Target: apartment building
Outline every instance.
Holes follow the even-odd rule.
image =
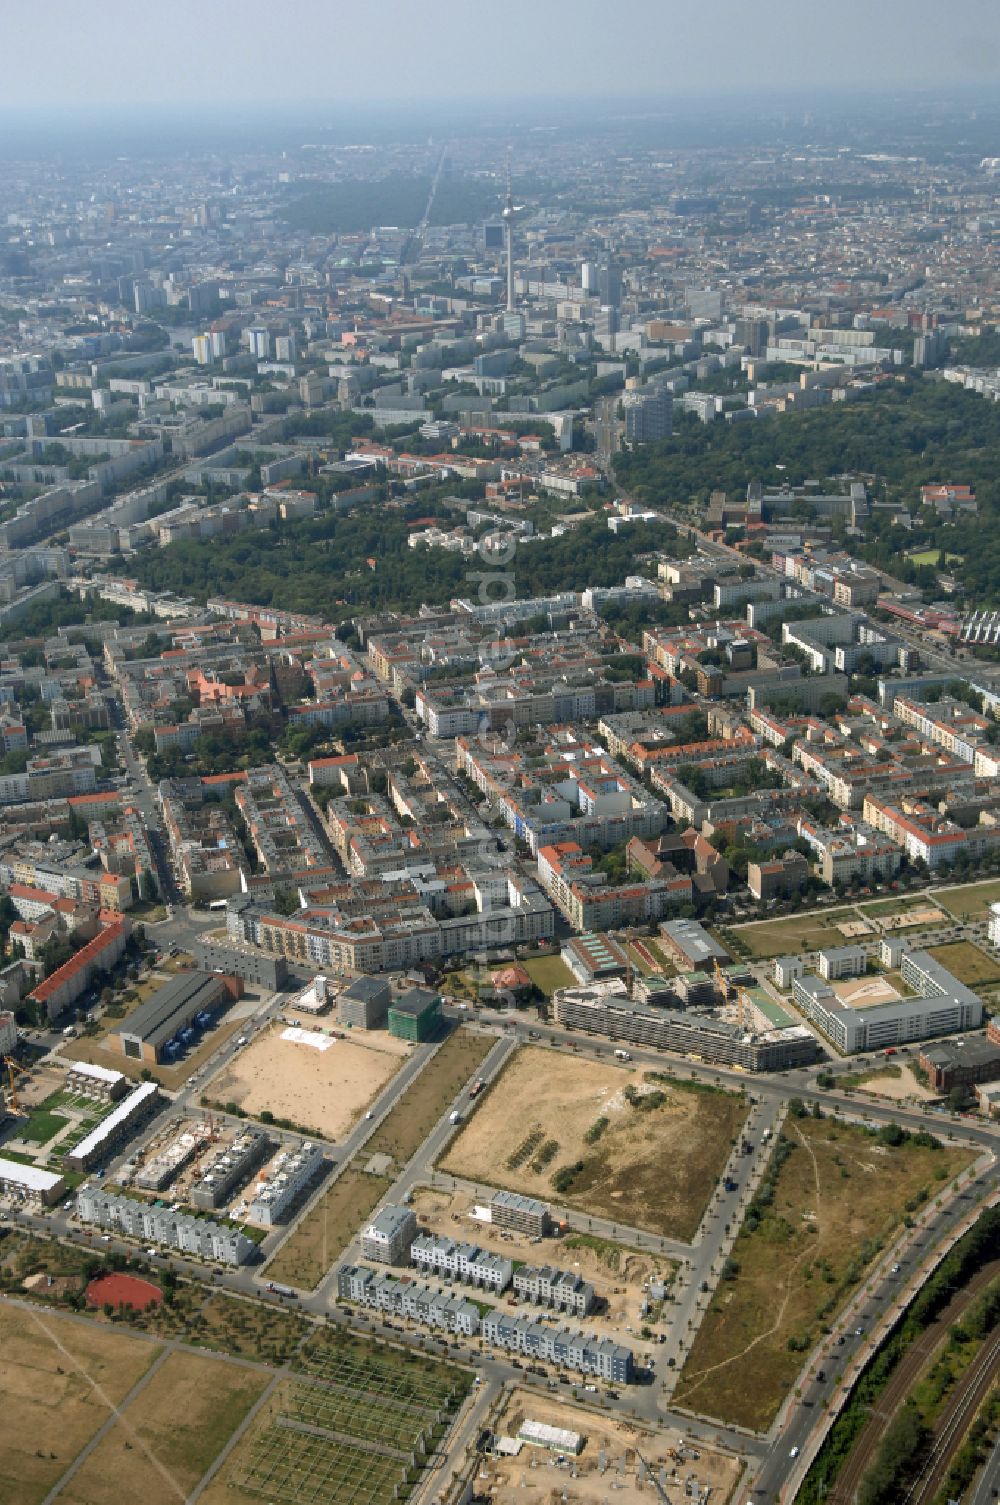
[[[414,1239],[409,1251],[411,1261],[425,1272],[445,1276],[500,1295],[509,1286],[514,1274],[513,1261],[509,1258],[491,1253],[476,1245],[457,1241],[434,1235],[420,1235]]]
[[[538,872],[540,883],[573,927],[580,932],[594,932],[659,919],[693,898],[690,874],[677,874],[670,878],[660,877],[615,884],[609,883],[601,872],[594,868],[593,859],[573,841],[541,847],[538,854]]]
[[[409,1263],[411,1248],[417,1236],[417,1219],[410,1207],[387,1204],[361,1232],[361,1248],[363,1256],[383,1264],[400,1265]]]
[[[493,1193],[490,1203],[492,1226],[521,1233],[532,1238],[543,1238],[550,1230],[551,1216],[548,1205],[539,1200],[506,1190],[499,1190]]]
[[[806,974],[793,980],[793,995],[803,1010],[841,1052],[848,1054],[897,1046],[937,1036],[976,1029],[982,1024],[983,1010],[981,1000],[926,952],[904,952],[901,967],[904,982],[914,989],[917,996],[859,1008],[843,1002],[824,979]]]
[[[77,1199],[77,1213],[81,1221],[135,1239],[162,1245],[208,1261],[236,1266],[247,1263],[253,1256],[257,1246],[237,1227],[107,1191],[100,1184],[87,1182],[81,1187]]]
[[[595,1293],[592,1285],[577,1275],[548,1265],[537,1266],[521,1265],[513,1273],[514,1292],[523,1299],[555,1310],[585,1317],[594,1305]]]
[[[259,1175],[253,1186],[247,1213],[250,1221],[264,1227],[271,1227],[287,1219],[306,1191],[324,1172],[327,1166],[321,1146],[310,1141],[304,1141],[295,1148],[282,1150],[269,1167]]]
[[[344,1265],[337,1271],[337,1292],[339,1301],[362,1306],[417,1322],[426,1327],[469,1337],[479,1334],[481,1327],[480,1310],[473,1302],[410,1278],[402,1279],[358,1265]]]

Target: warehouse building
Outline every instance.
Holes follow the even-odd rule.
[[[302,1194],[323,1172],[326,1166],[321,1147],[310,1141],[305,1141],[295,1149],[281,1152],[267,1172],[261,1172],[254,1186],[247,1214],[250,1221],[265,1227],[273,1226],[285,1219]]]
[[[67,1093],[106,1103],[118,1101],[128,1090],[129,1082],[122,1072],[86,1062],[75,1062],[70,1065],[64,1088]]]
[[[410,1207],[388,1204],[379,1211],[374,1218],[363,1230],[361,1236],[361,1248],[364,1256],[384,1264],[402,1265],[409,1262],[411,1246],[417,1234],[417,1219]]]
[[[13,1201],[32,1207],[48,1207],[59,1201],[66,1191],[66,1182],[62,1176],[41,1168],[24,1164],[0,1157],[0,1196],[8,1197]]]
[[[959,1086],[964,1087],[995,1081],[1000,1077],[1000,1047],[982,1035],[970,1039],[942,1042],[924,1047],[920,1053],[919,1064],[928,1075],[930,1086],[936,1091],[946,1093]]]
[[[124,1143],[133,1136],[142,1123],[156,1110],[159,1100],[159,1089],[155,1082],[145,1082],[134,1088],[91,1132],[65,1155],[66,1166],[78,1171],[88,1171],[107,1159]]]
[[[512,1259],[493,1254],[476,1245],[457,1241],[434,1235],[422,1235],[415,1238],[410,1249],[410,1260],[426,1272],[450,1277],[471,1285],[500,1294],[510,1285],[514,1272]]]
[[[109,1043],[126,1057],[153,1065],[162,1062],[168,1047],[201,1016],[205,1018],[242,995],[242,981],[236,976],[196,970],[177,973],[170,981],[158,989],[109,1035]]]
[[[188,949],[194,960],[202,969],[240,978],[248,985],[274,992],[284,989],[288,983],[289,971],[285,956],[267,954],[253,948],[207,939],[195,939]]]
[[[552,1224],[549,1207],[541,1201],[508,1190],[499,1190],[494,1193],[490,1204],[492,1224],[496,1227],[522,1233],[530,1237],[544,1237]]]
[[[254,1256],[256,1246],[238,1227],[109,1192],[96,1183],[87,1183],[80,1188],[77,1201],[78,1215],[81,1221],[137,1239],[159,1244],[211,1261],[233,1265],[245,1264]]]
[[[236,1190],[268,1156],[272,1144],[265,1132],[250,1125],[240,1130],[231,1143],[220,1149],[202,1169],[201,1177],[192,1190],[190,1199],[193,1207],[211,1211],[227,1202]]]
[[[388,1023],[389,1033],[398,1038],[418,1043],[433,1039],[440,1029],[442,1020],[440,995],[421,988],[411,988],[394,999],[388,1007]]]
[[[341,1022],[347,1026],[369,1030],[385,1027],[391,996],[391,989],[388,981],[372,976],[360,976],[352,981],[341,993],[338,1002],[338,1015]]]

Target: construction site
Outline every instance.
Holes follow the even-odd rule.
[[[446,1240],[471,1244],[521,1265],[553,1267],[592,1284],[595,1300],[585,1319],[588,1330],[632,1348],[640,1360],[654,1353],[672,1315],[672,1288],[677,1269],[677,1262],[662,1254],[573,1229],[555,1231],[555,1235],[538,1244],[529,1234],[493,1225],[489,1209],[467,1192],[418,1186],[412,1193],[411,1204],[422,1231]],[[496,1302],[531,1314],[531,1306],[522,1302],[512,1287]]]
[[[265,1129],[252,1124],[235,1127],[211,1114],[172,1124],[126,1161],[119,1176],[121,1184],[149,1194],[164,1194],[174,1204],[217,1214],[265,1228],[284,1221],[306,1188],[319,1178],[324,1163],[320,1148],[307,1140],[278,1144]]]
[[[654,1499],[676,1505],[683,1501],[724,1501],[731,1498],[742,1469],[740,1459],[692,1441],[673,1429],[660,1429],[654,1434],[632,1423],[518,1389],[512,1393],[495,1420],[488,1449],[484,1450],[474,1483],[475,1495],[503,1505],[549,1505],[553,1500],[571,1505],[602,1505],[612,1497],[620,1505],[639,1505]]]
[[[625,1045],[669,1050],[751,1071],[778,1070],[811,1063],[820,1053],[814,1035],[783,1007],[778,997],[759,985],[753,971],[743,963],[722,963],[714,956],[711,971],[699,968],[671,977],[636,974],[629,960],[621,974],[558,989],[552,994],[552,1017],[567,1029],[582,1030]]]

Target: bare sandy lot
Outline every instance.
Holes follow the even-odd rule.
[[[648,1311],[643,1315],[643,1303],[649,1301],[648,1282],[653,1278],[670,1286],[676,1272],[676,1263],[665,1256],[577,1233],[533,1245],[528,1236],[498,1229],[471,1216],[474,1202],[468,1194],[421,1187],[413,1191],[412,1205],[422,1229],[442,1236],[474,1243],[491,1252],[531,1264],[547,1263],[569,1271],[591,1282],[601,1307],[586,1317],[587,1328],[631,1346],[639,1355],[655,1352],[656,1344],[642,1339],[639,1330],[646,1324],[655,1334],[665,1331],[672,1309],[670,1300],[650,1303]],[[526,1302],[523,1308],[526,1315],[536,1309]]]
[[[677,1083],[647,1080],[645,1071],[563,1054],[537,1046],[519,1050],[447,1151],[440,1168],[461,1177],[519,1191],[623,1225],[685,1240],[692,1238],[747,1112],[741,1096],[709,1089],[697,1091]]]
[[[687,1498],[684,1486],[691,1480],[696,1500],[707,1484],[713,1501],[730,1499],[743,1467],[738,1459],[686,1439],[680,1432],[668,1428],[653,1433],[570,1404],[517,1389],[512,1395],[497,1429],[498,1436],[515,1436],[526,1418],[580,1433],[587,1440],[580,1455],[559,1466],[556,1452],[525,1445],[516,1458],[484,1460],[476,1484],[477,1492],[489,1495],[496,1505],[545,1505],[563,1499],[584,1505],[600,1505],[611,1498],[619,1505],[645,1505],[657,1495],[649,1476],[641,1483],[639,1454],[671,1500]]]
[[[287,1119],[325,1139],[336,1140],[344,1135],[394,1075],[408,1052],[407,1044],[380,1032],[360,1038],[334,1039],[326,1050],[282,1038],[285,1026],[275,1025],[234,1058],[206,1087],[207,1096],[224,1103],[233,1101],[253,1117],[268,1109],[276,1119]]]
[[[836,996],[849,1007],[858,1008],[865,1008],[899,1000],[900,995],[897,989],[883,976],[870,976],[834,982],[831,986]]]
[[[911,1099],[922,1101],[932,1101],[941,1096],[918,1080],[908,1065],[900,1065],[897,1074],[874,1071],[869,1075],[865,1075],[860,1086],[865,1091],[890,1100],[901,1102]]]

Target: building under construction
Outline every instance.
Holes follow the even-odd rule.
[[[814,1062],[820,1053],[816,1039],[806,1027],[789,1022],[785,1027],[759,1028],[756,1010],[740,1024],[690,1009],[653,1007],[629,997],[624,981],[615,978],[609,982],[557,990],[552,999],[556,1021],[568,1029],[581,1030],[623,1043],[682,1053],[709,1062],[738,1066],[744,1070],[758,1072],[781,1070]]]

